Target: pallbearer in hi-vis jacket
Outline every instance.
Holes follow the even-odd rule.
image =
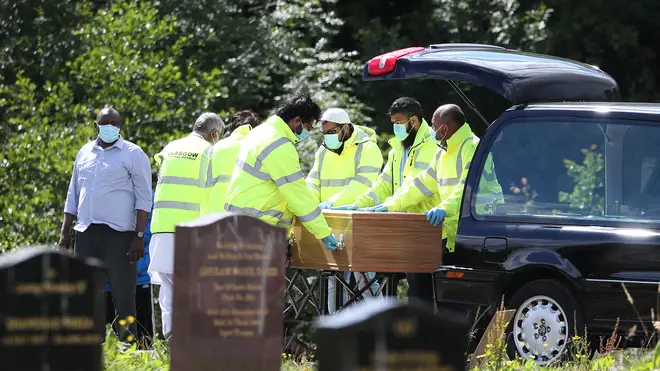
[[[432,121],[435,140],[442,150],[437,153],[429,167],[418,175],[398,192],[375,208],[378,212],[395,212],[400,211],[431,197],[439,197],[439,201],[425,212],[430,223],[437,227],[443,220],[443,244],[444,253],[454,252],[460,210],[466,177],[479,140],[465,121],[465,117],[459,106],[448,104],[439,107],[434,113]],[[499,203],[503,202],[502,189],[496,178],[492,158],[489,154],[479,186],[479,195],[490,195],[477,202],[476,208],[483,207],[483,204],[495,202]],[[408,273],[409,290],[407,295],[429,302],[433,302],[432,274]]]
[[[195,122],[192,133],[188,136],[171,142],[165,146],[161,152],[155,155],[156,161],[160,166],[154,201],[151,225],[152,236],[149,248],[151,259],[148,270],[152,283],[160,285],[159,302],[161,308],[163,336],[171,332],[173,290],[174,254],[174,234],[176,225],[197,219],[201,214],[201,206],[208,196],[207,175],[212,145],[218,142],[223,137],[224,123],[216,113],[203,113]]]
[[[221,140],[212,147],[211,152],[211,160],[208,171],[207,181],[207,185],[209,196],[203,204],[201,209],[202,215],[217,212],[224,212],[224,206],[226,199],[230,179],[236,164],[238,153],[248,133],[259,124],[259,117],[253,112],[249,110],[244,110],[236,113],[225,127],[225,138]]]
[[[298,95],[291,98],[263,123],[248,133],[240,149],[228,188],[225,206],[226,211],[257,218],[272,225],[288,229],[292,226],[294,216],[302,222],[303,226],[330,250],[336,250],[338,243],[318,205],[307,186],[301,169],[299,156],[295,144],[306,138],[320,116],[321,109],[308,95]]]
[[[366,192],[377,178],[384,162],[378,145],[375,131],[367,127],[352,124],[348,114],[345,110],[338,108],[330,108],[324,112],[320,120],[324,141],[315,154],[315,160],[312,168],[306,179],[307,184],[318,202],[320,209],[328,209],[336,204],[340,205],[355,202],[358,196]],[[330,277],[328,284],[328,311],[333,314],[336,310],[336,281],[335,277]],[[362,275],[356,272],[354,276],[360,290],[368,283]],[[364,295],[369,296],[380,288],[377,281],[371,285],[371,290],[365,290]],[[375,272],[369,272],[365,274],[368,281],[375,277]],[[345,281],[350,281],[350,272],[344,272]],[[344,290],[344,301],[348,300],[348,293]]]

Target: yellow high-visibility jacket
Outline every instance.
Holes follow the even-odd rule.
[[[438,152],[430,166],[402,188],[395,196],[387,200],[384,204],[390,212],[400,211],[429,197],[439,196],[441,201],[432,207],[439,207],[445,211],[446,215],[443,224],[443,238],[447,238],[447,248],[450,252],[454,251],[457,230],[462,198],[469,167],[480,139],[472,133],[470,126],[466,123],[447,140],[447,150]],[[492,195],[503,200],[502,190],[495,177],[493,159],[489,156],[489,163],[484,167],[491,176],[482,177],[480,184],[491,191]]]
[[[369,207],[385,202],[387,198],[391,197],[403,186],[408,183],[421,172],[425,171],[439,149],[432,134],[432,131],[426,121],[423,119],[412,145],[408,154],[400,140],[393,138],[388,142],[392,148],[389,152],[387,161],[383,170],[374,184],[368,191],[357,198],[357,203],[360,208]],[[432,197],[427,199],[420,200],[414,204],[407,205],[406,211],[413,213],[422,213],[439,203],[439,197]]]
[[[212,147],[211,152],[211,160],[207,180],[207,187],[210,188],[207,202],[202,203],[202,213],[203,215],[215,212],[225,212],[224,206],[227,194],[228,185],[235,166],[238,153],[245,137],[252,128],[249,124],[239,126],[233,131],[230,136],[221,140]]]
[[[328,201],[335,205],[342,205],[355,202],[356,198],[367,190],[377,178],[383,164],[383,158],[377,143],[376,134],[373,129],[353,124],[354,129],[351,137],[344,141],[342,151],[338,154],[321,145],[316,152],[314,164],[306,179],[307,184],[318,202]]]
[[[159,175],[154,197],[154,202],[150,229],[152,233],[173,233],[177,224],[190,221],[199,217],[201,206],[208,194],[206,190],[206,179],[210,158],[210,152],[211,144],[198,134],[193,133],[188,136],[171,142],[164,147],[162,151],[154,156],[156,161],[160,166]]]
[[[318,207],[318,203],[306,185],[300,164],[298,153],[294,145],[298,141],[289,126],[278,116],[271,116],[265,122],[248,133],[242,144],[229,185],[225,207],[225,211],[256,217],[270,224],[286,228],[292,225],[294,215],[300,220],[309,232],[319,239],[329,236],[331,231],[321,211]]]

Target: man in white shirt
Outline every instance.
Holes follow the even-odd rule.
[[[136,317],[135,296],[137,272],[136,263],[144,254],[144,233],[152,203],[152,183],[150,160],[139,146],[123,139],[119,133],[121,126],[119,113],[113,107],[105,107],[99,112],[96,122],[99,137],[83,146],[78,153],[75,160],[64,209],[64,216],[59,245],[69,249],[71,240],[70,230],[75,218],[76,222],[74,229],[76,233],[75,254],[80,257],[92,257],[100,259],[105,265],[115,307],[120,318]],[[130,333],[137,334],[136,325],[134,321],[129,328]],[[127,335],[123,340],[128,340]]]

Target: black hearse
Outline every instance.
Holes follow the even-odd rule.
[[[618,85],[613,78],[596,67],[565,59],[477,44],[442,44],[398,50],[375,57],[365,65],[363,79],[367,81],[390,79],[445,79],[460,93],[455,80],[486,86],[515,104],[487,127],[470,167],[464,191],[455,252],[445,255],[445,263],[434,275],[436,304],[458,308],[472,316],[485,311],[487,315],[478,327],[483,328],[503,300],[506,307],[518,309],[509,327],[509,352],[545,365],[562,357],[575,329],[582,335],[586,324],[592,344],[598,345],[598,337],[610,335],[620,317],[619,333],[625,336],[636,325],[636,338],[626,346],[640,345],[646,331],[652,332],[652,311],[656,310],[660,277],[660,104],[621,103]],[[484,212],[478,212],[474,204],[480,196],[479,183],[487,154],[492,154],[498,181],[503,189],[504,203],[494,203]]]

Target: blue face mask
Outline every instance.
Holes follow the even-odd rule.
[[[324,135],[325,141],[325,146],[329,149],[335,150],[341,147],[342,143],[339,139],[339,133],[335,133],[337,134],[326,134]]]
[[[445,148],[443,142],[446,137],[447,133],[447,131],[446,130],[442,137],[443,138],[439,139],[437,137],[438,133],[440,130],[439,128],[438,131],[434,131],[434,138],[438,146]]]
[[[308,131],[301,122],[302,130],[303,131],[299,134],[295,132],[294,133],[294,134],[299,141],[301,141],[308,137],[309,133],[309,131]]]
[[[329,149],[338,149],[341,145],[342,143],[340,142],[338,138],[339,134],[327,134],[323,137],[325,137],[325,146]]]
[[[409,135],[409,133],[406,127],[406,125],[411,121],[412,117],[405,123],[407,124],[393,124],[393,128],[394,134],[397,139],[401,141],[405,140]]]
[[[120,130],[117,126],[106,124],[104,125],[99,125],[99,137],[103,142],[108,143],[112,143],[118,139]]]

